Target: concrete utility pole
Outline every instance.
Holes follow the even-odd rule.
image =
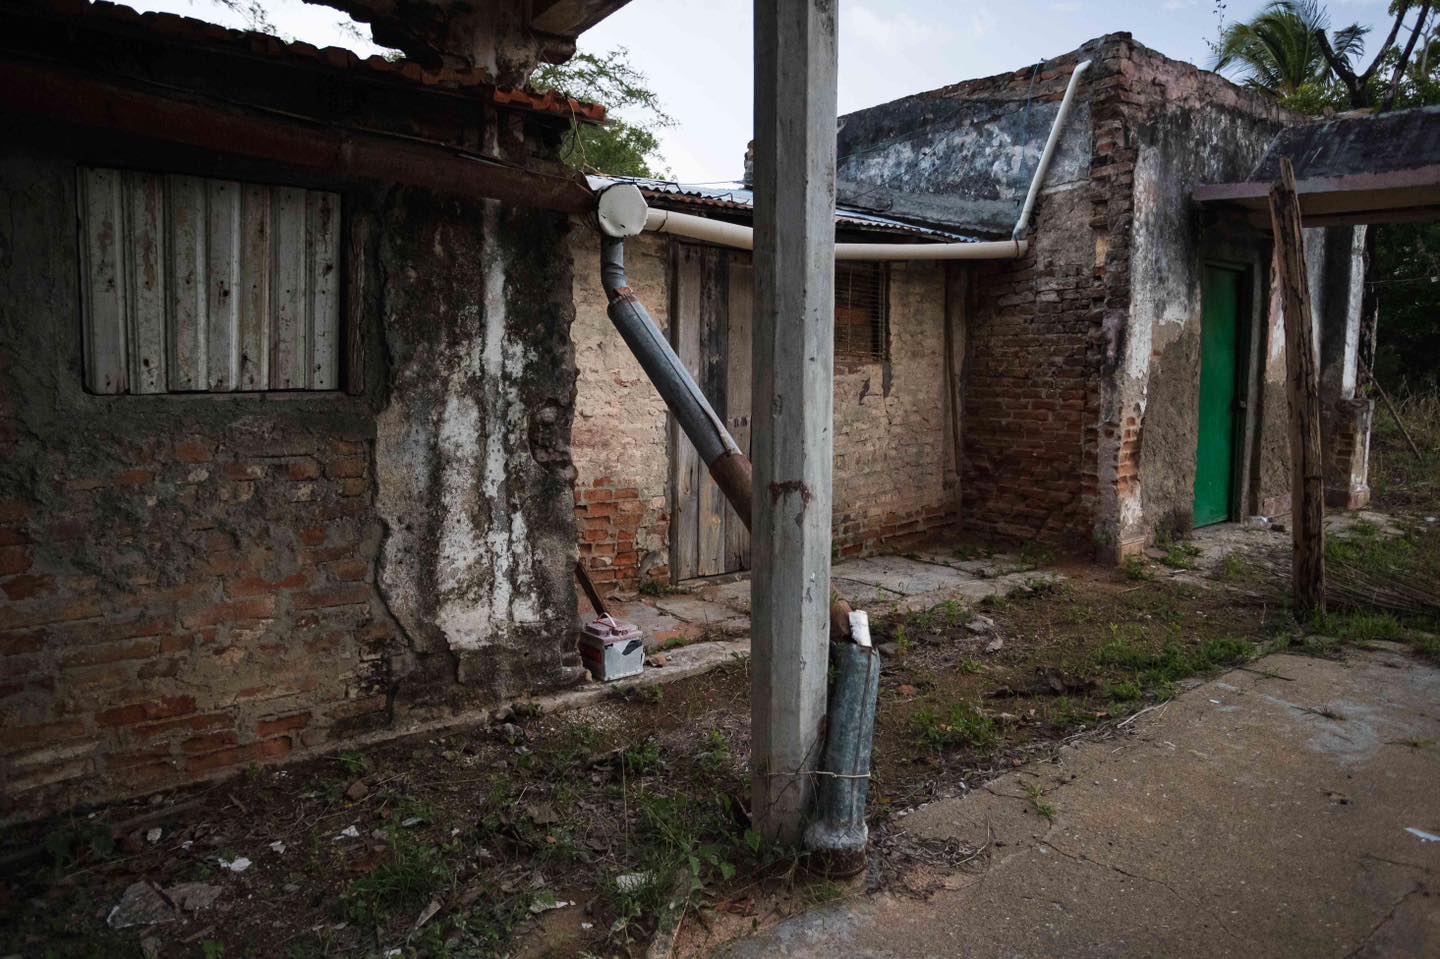
[[[1275,251],[1275,284],[1280,288],[1286,353],[1290,453],[1292,469],[1293,603],[1295,616],[1302,622],[1325,610],[1323,462],[1320,429],[1321,412],[1316,344],[1306,268],[1301,215],[1293,168],[1289,158],[1280,158],[1280,180],[1272,187],[1269,200]]]
[[[752,815],[767,840],[799,844],[812,792],[811,774],[820,761],[828,664],[833,429],[834,209],[836,170],[837,3],[833,0],[755,0],[754,295],[753,407],[754,515],[752,546]]]

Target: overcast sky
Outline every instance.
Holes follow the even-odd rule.
[[[1210,55],[1205,42],[1218,34],[1214,0],[840,0],[839,111],[844,113],[963,80],[1015,69],[1071,50],[1086,40],[1114,31],[1129,31],[1141,42],[1169,56],[1205,65]],[[752,0],[634,0],[580,38],[581,48],[597,51],[628,47],[632,63],[647,75],[677,125],[663,132],[663,156],[672,176],[687,183],[738,179],[751,129],[752,93]],[[261,0],[281,34],[320,45],[345,45],[363,54],[376,52],[365,25],[358,25],[366,40],[358,40],[342,27],[349,19],[336,11],[297,0]],[[1388,29],[1387,0],[1329,0],[1335,27],[1357,21],[1376,28],[1369,39],[1373,50]],[[140,10],[168,10],[236,27],[244,20],[211,0],[128,0]],[[1264,0],[1229,0],[1226,16],[1244,19],[1262,6]]]

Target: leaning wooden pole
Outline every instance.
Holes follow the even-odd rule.
[[[752,562],[752,815],[762,836],[793,847],[801,840],[820,752],[826,706],[830,589],[833,356],[834,197],[836,172],[837,26],[834,0],[755,0],[755,161],[755,291],[752,400],[753,491]]]
[[[1274,282],[1279,292],[1285,338],[1289,419],[1289,439],[1292,473],[1293,605],[1296,618],[1304,621],[1325,611],[1323,472],[1321,444],[1318,358],[1306,270],[1300,210],[1293,168],[1287,157],[1280,160],[1281,178],[1271,189],[1269,200],[1275,248]]]

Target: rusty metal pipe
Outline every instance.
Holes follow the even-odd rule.
[[[707,466],[710,474],[745,526],[751,530],[753,507],[753,473],[751,461],[740,449],[646,309],[629,288],[623,265],[623,238],[602,234],[601,263],[602,284],[609,300],[608,315]],[[838,598],[832,601],[831,638],[848,638],[849,604]]]
[[[750,508],[749,463],[685,366],[680,360],[643,305],[630,290],[623,269],[623,239],[606,236],[602,242],[601,267],[602,282],[609,300],[608,315],[724,492],[748,527]]]

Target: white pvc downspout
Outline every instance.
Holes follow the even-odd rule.
[[[1028,251],[1028,241],[1019,238],[1027,228],[1033,209],[1046,178],[1064,126],[1072,106],[1080,78],[1092,63],[1088,60],[1079,63],[1072,72],[1010,240],[998,241],[909,244],[859,243],[835,243],[836,261],[882,261],[979,260],[1019,258]],[[665,233],[744,250],[753,250],[753,231],[751,227],[679,212],[651,208],[646,211],[644,229],[651,232]]]
[[[1061,134],[1070,112],[1079,80],[1091,65],[1090,59],[1077,64],[1070,77],[1061,103],[1030,185],[1022,210],[1012,233],[1012,237],[1018,239],[1028,226],[1029,220],[1052,161]]]

